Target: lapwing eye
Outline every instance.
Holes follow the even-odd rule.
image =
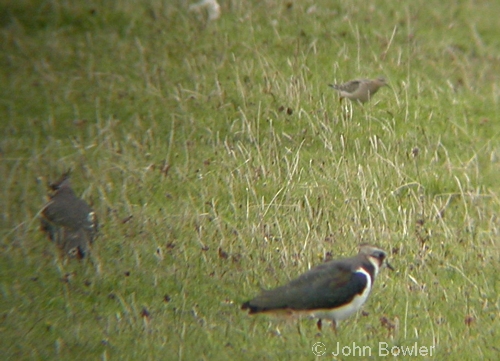
[[[385,253],[383,252],[377,252],[375,255],[375,257],[381,260],[384,260],[385,256]]]

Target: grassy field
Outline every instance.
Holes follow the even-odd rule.
[[[500,37],[500,3],[491,1],[457,1],[417,0],[410,3],[379,1],[251,1],[221,0],[221,18],[208,22],[206,12],[192,12],[185,1],[66,1],[4,0],[0,5],[0,208],[0,352],[5,360],[314,360],[313,345],[320,341],[328,352],[354,344],[373,348],[371,357],[322,356],[326,359],[386,359],[379,354],[380,341],[391,347],[434,346],[436,352],[420,359],[451,360],[500,359],[500,312],[498,267],[500,222]],[[278,286],[328,258],[352,256],[360,243],[373,243],[388,251],[395,273],[383,268],[363,311],[340,324],[338,336],[326,326],[320,335],[312,319],[290,320],[244,314],[239,305],[263,289]],[[47,183],[71,168],[74,191],[93,205],[102,226],[90,259],[83,262],[59,260],[56,249],[39,230],[39,214],[46,200]],[[369,105],[340,103],[329,83],[384,75],[391,85],[380,90]]]

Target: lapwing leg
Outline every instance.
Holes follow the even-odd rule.
[[[317,327],[320,332],[322,331],[322,320],[320,319],[318,319],[317,323]]]
[[[336,336],[337,334],[337,324],[335,320],[332,320],[332,328],[335,334]]]

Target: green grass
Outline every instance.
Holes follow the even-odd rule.
[[[370,345],[375,360],[379,341],[393,346],[434,345],[437,352],[430,359],[497,360],[500,306],[497,270],[499,251],[500,172],[499,77],[500,70],[499,5],[494,2],[415,1],[408,5],[378,1],[329,2],[325,1],[279,2],[221,1],[222,17],[207,23],[205,14],[192,13],[184,1],[92,1],[88,2],[9,0],[0,5],[0,206],[3,210],[0,220],[0,352],[7,360],[100,359],[147,360],[316,359],[310,347],[319,340],[332,352],[337,345]],[[362,242],[374,243],[387,250],[396,273],[383,269],[362,312],[341,324],[337,337],[327,328],[319,335],[313,320],[287,320],[247,315],[238,307],[261,290],[282,284],[329,257],[351,256]],[[71,167],[75,191],[94,206],[102,225],[90,262],[63,262],[39,229],[39,213],[45,201],[46,184]],[[327,83],[384,75],[390,83],[366,106],[341,106]],[[383,316],[395,327],[380,322]]]

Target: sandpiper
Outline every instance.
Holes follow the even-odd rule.
[[[367,79],[362,79],[352,80],[347,82],[343,84],[329,84],[329,86],[335,89],[339,92],[340,100],[347,98],[353,101],[364,103],[368,102],[378,90],[382,87],[387,85],[386,79],[382,77],[373,80]]]

